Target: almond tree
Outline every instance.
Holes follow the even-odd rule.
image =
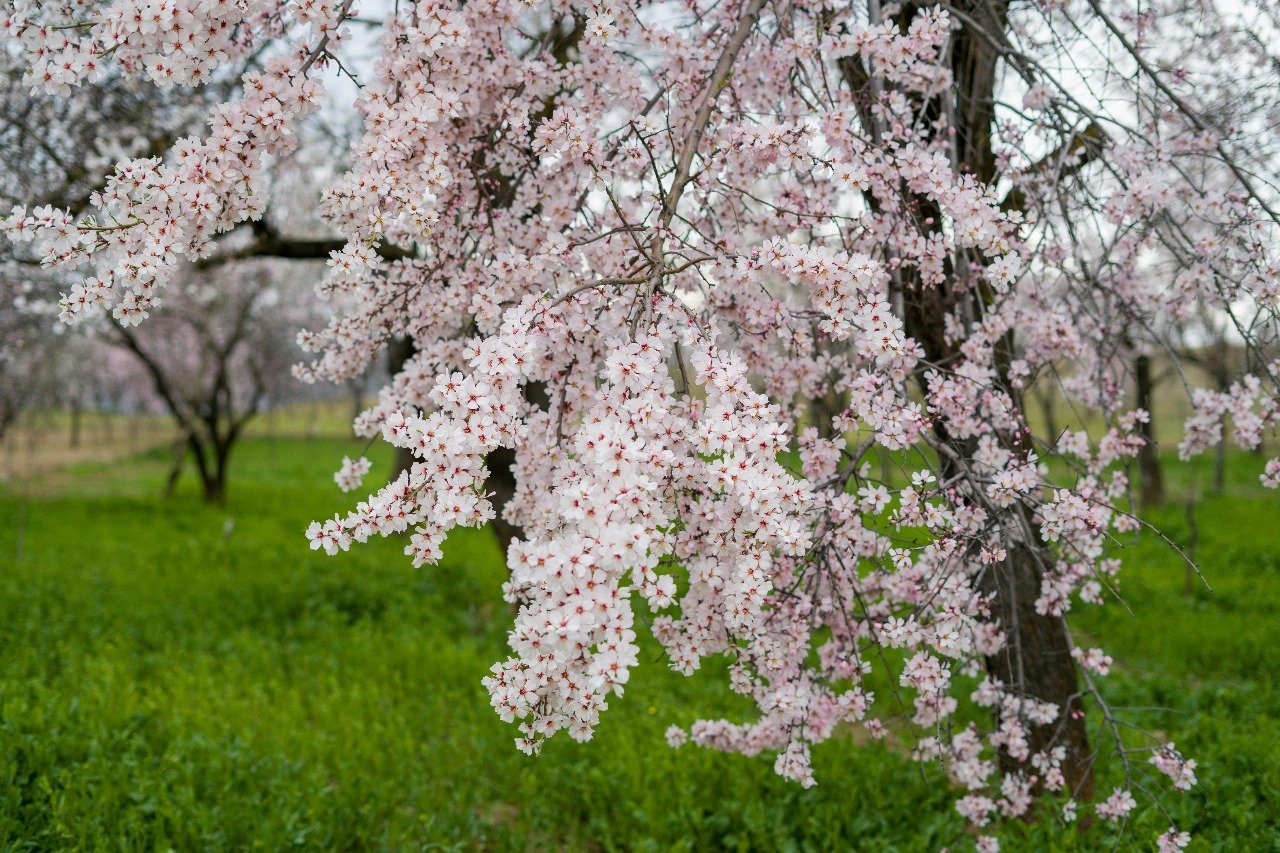
[[[20,416],[44,396],[51,371],[49,354],[58,345],[24,307],[17,286],[10,284],[0,290],[0,339],[3,343],[3,356],[0,360],[0,440],[4,437]]]
[[[586,740],[637,660],[636,608],[644,608],[673,668],[691,673],[711,656],[728,657],[732,686],[759,706],[752,722],[702,721],[668,739],[751,754],[769,750],[781,775],[812,785],[811,748],[851,723],[915,725],[917,759],[940,761],[965,791],[956,806],[976,827],[1031,814],[1038,795],[1088,804],[1098,817],[1121,822],[1134,809],[1142,771],[1166,775],[1177,791],[1194,784],[1194,762],[1153,736],[1148,760],[1137,762],[1097,684],[1111,659],[1073,644],[1066,615],[1073,605],[1102,603],[1120,563],[1107,555],[1108,536],[1140,524],[1127,510],[1128,466],[1143,446],[1145,413],[1122,404],[1135,345],[1162,345],[1168,318],[1197,300],[1233,322],[1249,355],[1248,375],[1228,392],[1199,391],[1181,451],[1208,449],[1227,411],[1240,444],[1255,448],[1280,419],[1280,365],[1263,357],[1277,330],[1276,217],[1271,110],[1277,91],[1272,10],[1176,0],[1132,8],[1109,0],[863,4],[769,0],[713,2],[402,2],[356,23],[351,0],[192,0],[8,1],[5,31],[27,53],[30,85],[59,94],[117,69],[163,86],[201,86],[251,57],[237,95],[211,110],[209,130],[178,139],[163,158],[125,160],[81,216],[50,208],[16,209],[5,225],[10,238],[33,240],[47,268],[84,273],[60,303],[68,323],[107,312],[124,328],[143,323],[182,264],[218,253],[220,236],[265,214],[273,169],[333,81],[355,77],[360,125],[344,174],[323,181],[323,213],[339,237],[318,292],[344,309],[303,343],[315,354],[305,377],[342,382],[368,368],[396,338],[414,349],[356,430],[412,452],[415,462],[347,515],[310,527],[312,545],[332,553],[375,535],[407,532],[414,564],[433,563],[450,528],[502,519],[521,531],[508,547],[511,655],[485,681],[498,714],[519,727],[518,747],[532,753],[559,731]],[[1024,393],[1043,382],[1106,418],[1106,434],[1036,435],[1023,411]],[[1125,773],[1125,787],[1096,793],[1085,712],[1092,707]],[[381,27],[371,68],[343,60],[354,28]],[[498,507],[485,486],[500,451],[516,476],[512,497]],[[1240,105],[1227,127],[1203,107],[1227,96]],[[1167,276],[1149,276],[1143,260],[1158,249],[1172,259]],[[357,459],[338,474],[352,488],[365,466]],[[1181,848],[1187,837],[1171,827],[1159,846]],[[893,696],[873,696],[873,678],[888,678]],[[880,452],[892,453],[892,471],[875,471]],[[1261,474],[1274,487],[1280,459]]]
[[[284,239],[266,219],[254,224],[251,239],[235,233],[220,243],[220,252],[181,269],[175,295],[146,328],[132,327],[109,315],[92,322],[86,334],[53,339],[46,330],[55,318],[58,285],[67,286],[67,276],[59,270],[40,270],[20,241],[4,246],[0,256],[8,283],[0,307],[6,357],[0,365],[0,424],[11,421],[22,408],[71,406],[73,447],[78,437],[79,411],[88,382],[129,388],[134,398],[172,416],[182,440],[166,490],[171,493],[189,453],[207,502],[224,502],[231,451],[249,421],[267,405],[300,396],[288,369],[299,354],[293,339],[302,325],[321,316],[312,310],[296,277],[314,278],[316,272],[252,260],[264,258],[316,260],[338,246],[333,240]],[[74,93],[31,93],[7,55],[0,65],[0,197],[11,203],[29,199],[80,213],[90,207],[93,194],[103,188],[118,156],[161,154],[183,133],[197,129],[207,107],[230,93],[225,77],[189,99],[127,74],[105,73]],[[137,370],[112,357],[111,348],[125,354]],[[289,163],[276,183],[286,192]],[[289,205],[276,205],[275,219],[283,218]]]
[[[206,501],[218,505],[225,501],[232,450],[251,420],[271,405],[287,400],[294,382],[288,369],[298,355],[294,339],[297,330],[310,318],[302,310],[307,302],[265,264],[259,263],[251,270],[240,264],[222,268],[217,274],[188,272],[172,296],[145,325],[131,326],[110,318],[102,335],[106,341],[130,354],[140,367],[145,384],[172,418],[191,457]],[[179,454],[169,480],[169,492],[174,487],[184,456]]]

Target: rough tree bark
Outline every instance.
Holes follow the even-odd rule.
[[[1067,753],[1061,765],[1068,789],[1076,800],[1087,801],[1094,795],[1093,757],[1088,740],[1081,692],[1071,651],[1071,643],[1063,618],[1040,615],[1034,604],[1040,593],[1042,543],[1028,545],[1021,543],[1008,551],[1007,559],[981,578],[977,586],[984,594],[993,596],[994,609],[1010,638],[1006,647],[986,661],[987,672],[1007,685],[1021,684],[1023,695],[1054,704],[1060,709],[1059,719],[1049,725],[1031,727],[1027,741],[1032,753],[1057,745],[1065,747]],[[1002,771],[1027,770],[1026,764],[1002,752],[999,758]]]

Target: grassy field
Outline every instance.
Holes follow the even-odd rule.
[[[901,749],[840,738],[815,750],[819,786],[806,792],[773,776],[770,761],[664,746],[663,729],[708,715],[747,716],[716,667],[687,679],[665,669],[651,643],[625,697],[613,702],[594,742],[582,746],[557,737],[536,760],[515,752],[512,731],[492,714],[479,677],[506,652],[501,559],[487,531],[462,531],[450,540],[442,566],[414,571],[393,542],[379,541],[332,560],[309,553],[302,532],[307,522],[347,506],[329,477],[347,442],[258,438],[247,441],[236,459],[229,505],[221,511],[201,506],[191,485],[169,502],[156,498],[170,458],[162,449],[122,465],[88,465],[0,487],[0,840],[3,849],[321,849],[918,850],[968,846],[944,780],[901,757]],[[1188,795],[1164,799],[1181,826],[1198,834],[1192,850],[1280,850],[1280,502],[1257,486],[1257,459],[1234,458],[1226,495],[1205,498],[1196,511],[1196,545],[1211,592],[1198,585],[1188,595],[1179,558],[1150,535],[1124,542],[1123,605],[1079,615],[1077,632],[1105,644],[1118,663],[1104,690],[1138,725],[1165,733],[1200,764],[1201,784]],[[1006,849],[1148,849],[1168,820],[1146,806],[1126,832],[1014,826],[1005,831]],[[1181,505],[1156,514],[1175,540],[1187,544],[1192,532]],[[1186,488],[1193,470],[1173,470],[1175,491]],[[1119,772],[1110,761],[1102,785]]]

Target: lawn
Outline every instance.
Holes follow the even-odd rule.
[[[970,846],[941,774],[903,759],[901,749],[845,736],[816,749],[818,787],[805,791],[774,776],[770,760],[665,746],[663,729],[712,714],[744,718],[749,711],[714,666],[690,679],[668,672],[651,643],[626,695],[613,701],[595,740],[583,746],[558,736],[537,759],[516,752],[511,729],[493,715],[479,678],[506,652],[501,559],[488,531],[461,531],[450,540],[442,565],[415,571],[393,541],[378,541],[331,560],[307,551],[304,526],[349,505],[329,479],[338,459],[356,446],[338,441],[254,437],[238,451],[227,509],[202,507],[191,485],[167,502],[157,498],[169,459],[166,450],[108,466],[83,466],[0,488],[0,845],[7,849],[200,849],[305,847],[326,849],[917,850]],[[1212,593],[1198,583],[1189,594],[1177,554],[1149,534],[1125,539],[1121,590],[1126,603],[1076,617],[1076,632],[1105,644],[1118,663],[1103,690],[1137,725],[1166,734],[1200,763],[1201,784],[1187,796],[1163,798],[1181,826],[1198,835],[1192,850],[1280,850],[1280,503],[1257,486],[1256,458],[1234,457],[1226,495],[1205,498],[1195,511],[1196,545]],[[1111,828],[1009,827],[1005,849],[1150,847],[1168,820],[1146,806],[1121,837]],[[1192,530],[1180,504],[1156,514],[1175,540],[1187,545]],[[1175,491],[1185,489],[1193,472],[1174,469]],[[1100,783],[1109,785],[1119,772],[1111,761]]]

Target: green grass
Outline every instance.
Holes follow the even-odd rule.
[[[890,749],[841,737],[816,749],[818,786],[806,792],[773,776],[771,760],[665,747],[663,729],[704,716],[748,717],[716,666],[689,679],[666,670],[651,643],[625,697],[613,700],[594,741],[583,746],[558,736],[538,759],[522,756],[511,743],[515,732],[493,715],[479,678],[505,653],[506,608],[499,597],[502,563],[488,531],[460,531],[450,540],[441,566],[415,571],[393,541],[378,541],[331,560],[306,550],[305,524],[349,505],[329,477],[349,443],[253,438],[237,454],[227,509],[202,507],[190,482],[168,503],[157,498],[169,457],[163,451],[114,468],[86,466],[0,492],[0,845],[6,849],[222,849],[226,848],[732,850],[924,850],[967,845],[944,781]],[[1280,850],[1280,509],[1243,458],[1234,460],[1227,496],[1206,499],[1197,511],[1199,553],[1214,591],[1183,592],[1184,572],[1175,555],[1148,535],[1127,540],[1121,591],[1134,615],[1115,605],[1077,619],[1077,630],[1104,642],[1118,662],[1104,689],[1115,704],[1165,710],[1129,712],[1136,723],[1165,733],[1199,761],[1202,784],[1188,796],[1164,798],[1182,825],[1200,835],[1193,849]],[[1116,839],[1108,827],[1083,835],[1060,827],[1006,829],[1007,849],[1092,848]],[[1121,843],[1147,849],[1165,820],[1148,807]],[[1180,506],[1162,513],[1172,535],[1185,541],[1188,529]]]

